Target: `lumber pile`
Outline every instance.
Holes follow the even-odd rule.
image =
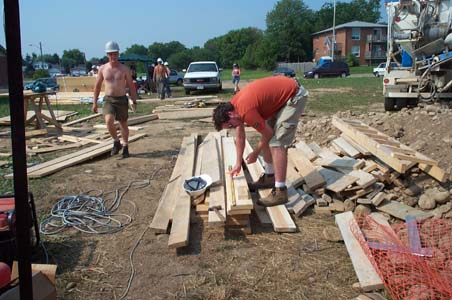
[[[90,76],[84,76],[80,77],[57,77],[57,82],[60,87],[60,91],[65,92],[93,92],[95,83],[96,77]],[[102,90],[104,89],[104,85],[102,85]]]

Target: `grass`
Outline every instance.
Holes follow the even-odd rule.
[[[336,78],[308,79],[301,82],[302,84],[310,93],[307,109],[314,112],[333,112],[353,109],[363,111],[367,111],[370,105],[377,103],[383,103],[384,98],[382,94],[382,79],[373,77],[364,77],[362,78]]]

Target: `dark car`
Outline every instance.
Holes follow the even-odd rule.
[[[328,61],[320,65],[315,67],[310,71],[304,73],[304,77],[307,78],[317,78],[324,77],[339,76],[344,78],[345,77],[350,75],[349,67],[348,66],[345,62],[335,61]]]
[[[36,80],[31,83],[28,83],[24,85],[24,89],[29,90],[33,90],[37,83],[41,83],[45,85],[46,89],[49,90],[57,91],[59,90],[59,86],[57,83],[57,82],[56,78],[50,77],[46,77],[48,78],[40,78]]]
[[[273,76],[279,75],[283,75],[289,77],[295,77],[296,75],[295,71],[293,69],[286,67],[277,67],[273,72]]]

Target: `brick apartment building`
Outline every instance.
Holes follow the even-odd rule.
[[[8,86],[7,67],[7,63],[6,50],[0,44],[0,88],[4,88]]]
[[[334,48],[335,58],[345,58],[348,53],[354,54],[359,60],[359,65],[373,65],[386,60],[387,38],[387,25],[357,21],[353,21],[347,23],[335,26],[336,43]],[[333,27],[312,34],[313,44],[313,56],[316,62],[323,56],[332,56]]]

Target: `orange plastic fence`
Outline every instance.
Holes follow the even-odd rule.
[[[357,221],[363,235],[355,234],[384,283],[386,288],[392,299],[415,300],[452,300],[452,220],[432,219],[421,221],[409,218],[405,223],[390,226],[378,224],[371,216],[358,216]],[[351,226],[352,231],[357,231],[356,227]]]

